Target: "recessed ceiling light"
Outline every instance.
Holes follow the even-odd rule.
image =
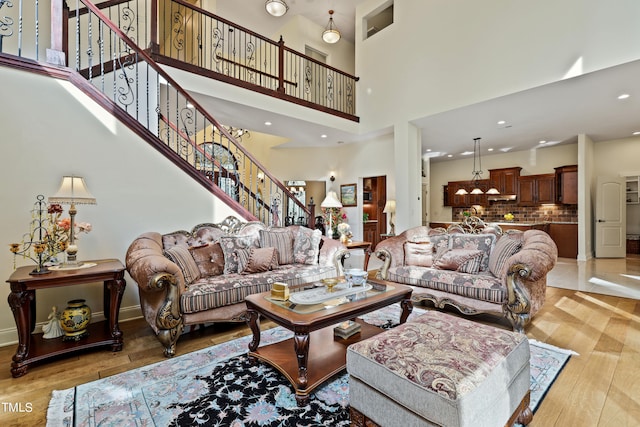
[[[272,124],[270,121],[266,121],[265,123],[264,121],[264,125],[269,126],[273,125]]]
[[[322,134],[321,137],[322,138],[327,138],[327,135],[326,134]]]
[[[630,97],[630,95],[626,93],[619,95],[618,98],[619,100],[626,99]]]
[[[431,152],[433,150],[429,148],[425,151],[427,152]]]
[[[464,156],[473,154],[473,152],[471,151],[464,151],[466,152],[462,152],[461,155],[465,155]]]
[[[450,158],[454,156],[452,154],[448,154],[448,155],[446,156]]]
[[[497,122],[498,125],[502,125],[506,123],[506,121],[502,120],[501,120]]]
[[[539,141],[540,144],[544,144],[548,141],[544,140]]]
[[[495,150],[492,148],[488,148],[487,151],[491,152],[491,151]]]
[[[636,131],[631,135],[640,135],[640,131]]]

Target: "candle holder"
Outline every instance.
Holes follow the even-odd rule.
[[[10,243],[10,250],[14,255],[14,270],[16,256],[21,256],[30,259],[36,263],[36,267],[29,273],[33,275],[46,274],[51,272],[46,265],[59,253],[66,249],[66,242],[58,241],[57,236],[59,232],[57,221],[63,209],[58,205],[47,207],[44,195],[38,195],[31,211],[32,217],[30,224],[30,231],[23,235],[23,240],[19,243]]]

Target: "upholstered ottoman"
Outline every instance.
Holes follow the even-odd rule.
[[[424,426],[491,427],[511,425],[516,421],[526,425],[532,420],[532,413],[529,407],[530,367],[529,343],[525,335],[481,324],[436,311],[431,311],[409,322],[348,347],[347,360],[352,426],[377,424],[384,427],[401,426]]]

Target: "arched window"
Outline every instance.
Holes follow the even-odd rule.
[[[237,160],[233,153],[226,147],[218,143],[207,142],[200,145],[205,154],[204,155],[199,151],[196,152],[196,169],[202,171],[220,187],[227,194],[237,201],[239,196],[238,191],[239,177]],[[214,159],[219,163],[220,167],[211,160]]]

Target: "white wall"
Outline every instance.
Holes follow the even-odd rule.
[[[578,164],[578,144],[567,144],[526,151],[522,151],[489,155],[482,155],[483,179],[489,179],[489,169],[522,166],[520,174],[525,175],[553,173],[555,167]],[[431,162],[430,167],[430,221],[451,221],[451,207],[443,207],[443,186],[450,181],[468,180],[472,179],[473,159],[468,158],[459,160],[439,162]]]
[[[594,177],[601,176],[623,176],[640,175],[640,137],[637,136],[629,138],[596,143],[594,147],[594,158],[597,160],[594,162],[593,173]],[[627,205],[627,233],[632,234],[640,234],[640,205]]]
[[[93,224],[93,232],[82,235],[79,241],[79,259],[118,258],[124,263],[127,248],[136,236],[147,231],[169,232],[181,229],[189,229],[198,223],[219,221],[234,213],[161,155],[68,83],[15,70],[0,67],[0,79],[3,83],[3,98],[10,101],[11,108],[5,109],[0,119],[3,143],[3,154],[0,161],[0,195],[3,208],[0,235],[6,249],[0,252],[0,270],[6,280],[12,272],[14,259],[8,248],[9,243],[21,241],[23,235],[29,231],[30,212],[38,194],[49,196],[57,191],[63,175],[73,174],[83,176],[90,190],[97,200],[97,205],[78,206],[77,220]],[[67,300],[84,297],[97,316],[102,312],[101,286],[93,285],[37,291],[37,322],[45,322],[53,304],[65,308]],[[127,286],[122,304],[121,319],[140,316],[137,286],[127,274]],[[8,308],[0,311],[0,345],[17,341],[13,314]],[[16,258],[16,266],[35,265],[32,261]],[[6,285],[3,289],[5,302],[10,289]],[[65,205],[65,217],[69,209]]]
[[[387,0],[369,0],[358,5],[356,12],[356,74],[362,78],[358,84],[357,111],[366,130],[386,127],[404,120],[410,120],[561,80],[580,59],[584,73],[616,65],[640,58],[640,25],[640,3],[636,0],[562,0],[514,1],[496,0],[474,1],[452,0],[394,0],[394,23],[368,39],[361,42],[363,18]]]

